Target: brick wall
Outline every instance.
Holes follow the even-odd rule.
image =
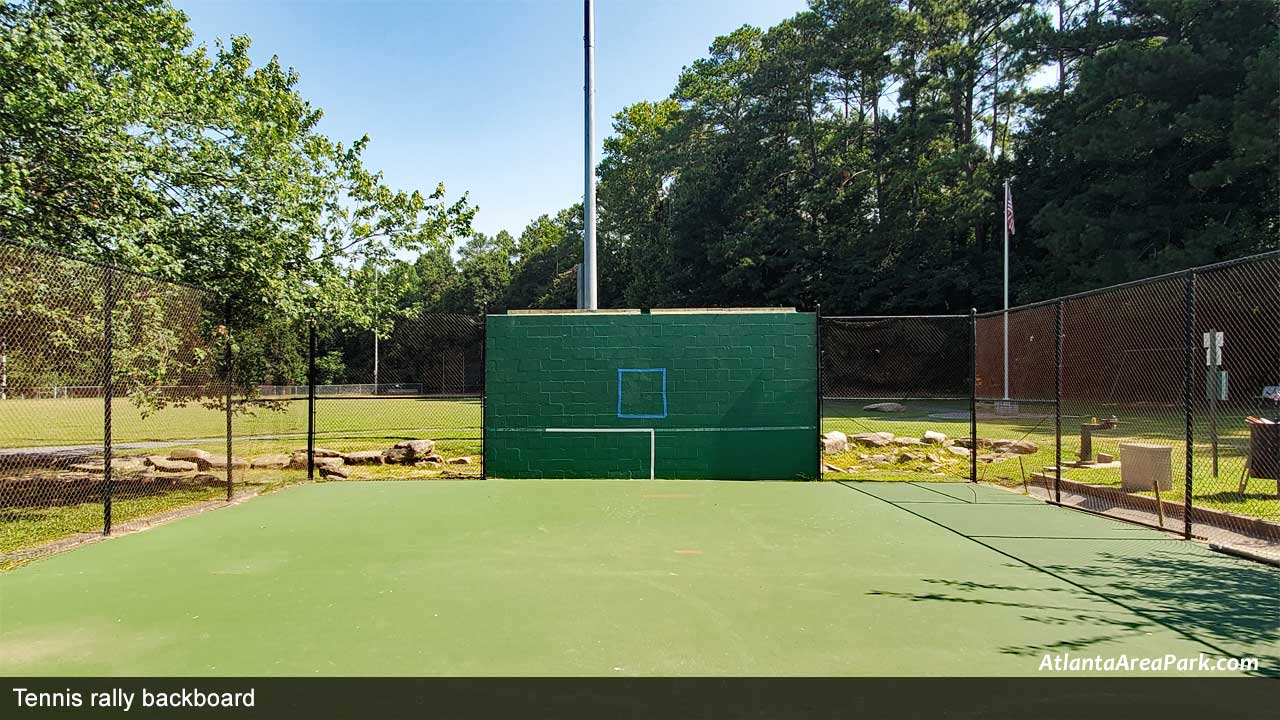
[[[658,478],[754,479],[813,479],[817,465],[815,316],[790,312],[706,312],[695,313],[613,314],[526,314],[490,316],[487,323],[486,402],[486,468],[489,476],[503,478],[646,478],[650,476],[650,428],[653,432],[653,475]]]

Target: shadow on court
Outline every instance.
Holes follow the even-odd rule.
[[[1031,657],[1066,652],[1121,653],[1126,641],[1165,627],[1199,644],[1212,656],[1259,656],[1261,675],[1280,676],[1280,572],[1267,566],[1217,554],[1200,544],[1176,539],[1173,535],[1047,505],[1004,490],[987,487],[917,483],[890,484],[845,482],[847,488],[873,497],[1003,555],[1011,561],[1064,581],[1052,591],[1064,596],[1100,598],[1129,612],[1116,618],[1104,613],[1078,611],[1079,603],[1046,604],[1042,600],[1044,589],[933,577],[921,578],[919,592],[872,590],[869,594],[908,602],[992,605],[1027,611],[1023,619],[1064,628],[1089,628],[1077,636],[1045,643],[1001,647],[1003,653]]]

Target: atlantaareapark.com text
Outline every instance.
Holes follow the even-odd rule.
[[[1171,654],[1154,657],[1140,657],[1124,655],[1108,656],[1079,656],[1068,653],[1056,654],[1045,654],[1040,661],[1039,670],[1043,672],[1246,672],[1258,671],[1259,659],[1255,657],[1213,657],[1202,653],[1197,656],[1179,656]]]

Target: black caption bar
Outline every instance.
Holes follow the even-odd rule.
[[[658,718],[662,720],[740,718],[919,718],[923,720],[1007,718],[1046,720],[1057,718],[1102,718],[1263,717],[1273,706],[1279,684],[1269,679],[900,678],[560,679],[400,678],[11,678],[0,716],[13,719],[47,717],[115,717],[340,718],[421,718],[530,720],[542,718]]]

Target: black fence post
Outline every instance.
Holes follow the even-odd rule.
[[[823,358],[822,339],[822,310],[820,303],[816,305],[815,320],[815,346],[816,368],[816,428],[820,439],[822,436],[823,406],[822,371]],[[819,438],[817,456],[817,472],[816,479],[821,480],[824,467],[822,444]]]
[[[1194,335],[1195,309],[1195,271],[1187,271],[1184,276],[1184,357],[1183,380],[1183,399],[1185,427],[1184,530],[1184,537],[1190,540],[1192,533],[1193,461],[1194,457],[1193,436],[1192,383],[1195,350]]]
[[[1055,305],[1055,396],[1054,404],[1055,416],[1055,448],[1054,501],[1061,504],[1062,448],[1062,413],[1061,408],[1063,385],[1064,305],[1063,301],[1058,301]]]
[[[315,468],[314,457],[315,435],[316,376],[316,321],[313,315],[308,324],[308,361],[307,382],[308,386],[307,403],[307,477],[309,481],[314,480]]]
[[[480,318],[481,340],[480,346],[481,394],[480,403],[481,419],[481,480],[487,480],[487,435],[486,418],[487,396],[487,321],[488,313],[485,307]]]
[[[223,313],[225,340],[224,354],[225,410],[226,479],[227,484],[226,499],[229,503],[232,499],[234,490],[233,481],[233,465],[232,461],[233,451],[233,352],[232,345],[230,300],[226,299],[224,303]]]
[[[112,459],[112,408],[114,396],[113,371],[113,340],[114,336],[113,317],[115,303],[114,272],[109,265],[104,272],[103,330],[104,352],[102,373],[103,393],[103,535],[110,535],[112,527],[112,506],[113,484]]]
[[[976,411],[977,407],[977,315],[976,308],[971,308],[970,315],[970,358],[969,379],[970,383],[969,406],[970,428],[970,481],[976,483],[978,479],[977,468],[977,457],[979,450],[978,444]]]

